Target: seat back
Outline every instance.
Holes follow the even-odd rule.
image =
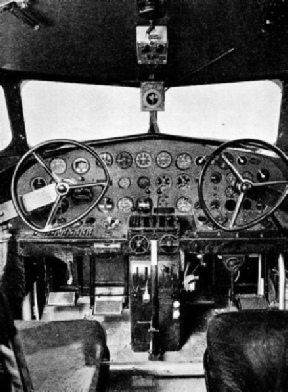
[[[207,334],[207,349],[204,356],[204,365],[208,392],[272,392],[288,392],[288,312],[276,310],[250,310],[246,311],[219,314],[209,322]]]
[[[102,326],[96,320],[70,320],[68,321],[55,321],[51,322],[37,321],[26,321],[16,322],[17,329],[23,345],[24,351],[34,388],[38,392],[50,391],[57,392],[69,390],[70,392],[83,390],[90,390],[99,386],[102,363],[107,357],[106,337]]]

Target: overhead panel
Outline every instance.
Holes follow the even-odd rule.
[[[150,23],[143,15],[155,1],[115,1],[75,0],[71,1],[45,0],[15,1],[13,6],[14,14],[8,9],[2,10],[3,6],[11,7],[10,1],[2,0],[0,4],[0,61],[0,69],[7,71],[20,71],[31,77],[47,78],[61,80],[86,81],[90,83],[132,86],[140,86],[141,81],[149,80],[150,71],[139,62],[150,61],[145,54],[139,59],[140,47],[161,58],[162,63],[154,70],[155,81],[163,81],[166,87],[174,86],[281,77],[286,74],[288,61],[287,12],[287,1],[265,0],[258,1],[220,0],[168,1],[164,12],[157,13],[156,26],[167,26],[168,34],[163,46],[159,46],[160,40],[150,40],[150,48],[145,48],[145,41],[140,40],[135,49],[135,28],[140,25],[139,31]],[[139,14],[139,4],[144,6],[141,18]],[[169,39],[169,55],[166,59],[168,41]],[[164,6],[166,2],[158,3]]]

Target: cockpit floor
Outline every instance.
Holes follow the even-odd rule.
[[[136,353],[131,350],[131,324],[128,311],[124,311],[122,318],[106,317],[103,324],[107,334],[107,342],[110,352],[110,373],[109,392],[139,392],[143,390],[153,392],[165,391],[166,392],[191,392],[206,392],[203,370],[203,356],[206,345],[206,332],[193,333],[189,338],[179,352],[166,352],[162,361],[148,361],[148,352],[140,353]]]
[[[128,310],[124,312],[121,318],[110,317],[106,317],[103,323],[107,336],[107,342],[110,352],[110,363],[112,368],[116,370],[131,370],[144,371],[157,375],[170,376],[174,375],[179,376],[187,376],[191,375],[198,376],[203,376],[203,357],[206,345],[206,332],[193,332],[183,346],[180,351],[170,352],[166,352],[162,361],[148,361],[148,352],[136,353],[131,350],[131,323]]]
[[[141,392],[145,391],[154,392],[192,392],[206,392],[205,382],[204,378],[178,377],[170,377],[166,378],[147,374],[137,374],[131,375],[131,372],[117,371],[111,371],[108,392]]]

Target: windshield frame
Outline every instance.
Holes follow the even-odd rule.
[[[68,138],[79,141],[90,140],[100,140],[134,135],[149,132],[149,113],[140,111],[140,102],[141,90],[129,87],[106,86],[31,80],[21,84],[21,90],[28,143],[32,146],[47,140],[46,135],[51,135],[51,139],[62,138]],[[232,140],[241,137],[251,137],[255,139],[265,136],[263,140],[273,143],[277,141],[281,101],[281,83],[263,79],[263,81],[256,81],[172,88],[166,92],[166,110],[157,114],[158,127],[161,133],[196,138],[211,140]]]

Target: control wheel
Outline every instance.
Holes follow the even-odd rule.
[[[249,228],[261,222],[274,212],[281,204],[287,196],[288,188],[287,189],[288,181],[284,174],[287,172],[288,159],[286,155],[278,148],[270,143],[254,139],[240,139],[225,143],[216,149],[207,160],[200,175],[198,189],[200,204],[205,213],[215,226],[225,231],[235,232]],[[265,168],[257,172],[252,178],[243,172],[244,155],[238,159],[238,162],[234,162],[232,153],[234,149],[246,150],[250,153],[252,152],[259,153],[260,158],[271,159],[280,158],[276,164],[279,168],[282,164],[283,170],[278,169],[268,175]],[[226,200],[227,194],[227,189],[225,195],[225,187],[218,186],[222,179],[222,175],[217,172],[218,178],[215,174],[215,163],[225,174],[226,178],[234,178],[230,183],[229,190],[234,198],[230,200],[229,211],[226,218],[221,220],[217,219],[218,211],[211,202],[211,188],[216,188],[224,194],[217,194],[218,200]],[[245,221],[241,221],[239,217],[243,211],[247,210],[251,205],[251,200],[254,200],[257,210],[257,216],[245,213]]]
[[[17,212],[22,219],[32,230],[42,233],[46,233],[65,228],[72,225],[81,220],[98,204],[107,190],[110,182],[110,177],[106,166],[93,149],[86,145],[77,141],[62,139],[59,139],[41,143],[29,150],[20,160],[16,167],[12,178],[11,189],[12,201]],[[44,206],[45,211],[41,210],[37,212],[33,213],[33,196],[29,206],[30,210],[26,210],[22,202],[23,195],[19,189],[19,178],[34,165],[39,165],[39,169],[45,172],[50,178],[49,190],[54,184],[55,188],[56,200],[48,205]],[[65,176],[65,168],[58,168],[59,164],[64,160],[58,157],[50,162],[57,162],[58,167],[51,167],[48,162],[55,151],[63,151],[63,154],[78,147],[81,153],[91,158],[91,162],[96,160],[95,170],[102,170],[103,175],[103,179],[97,180],[85,180],[83,176],[78,180],[74,179],[78,176]],[[67,202],[67,198],[70,197],[75,201],[74,206],[70,207],[70,220],[57,220],[57,216],[63,208],[63,203]],[[89,198],[84,194],[84,190],[89,191]],[[83,159],[80,158],[73,160],[82,163]],[[93,191],[97,187],[101,189],[97,192]],[[76,201],[78,201],[78,208],[76,208]],[[86,166],[85,173],[89,170]],[[85,158],[85,163],[89,162]],[[77,198],[74,196],[77,192]],[[80,203],[83,208],[79,207]]]

